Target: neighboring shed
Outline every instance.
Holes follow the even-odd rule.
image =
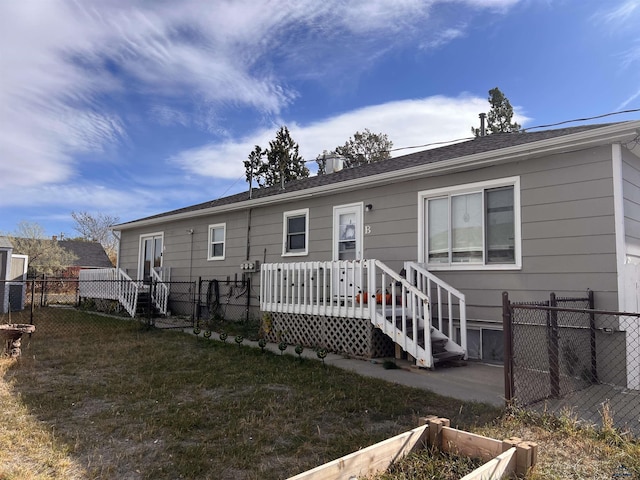
[[[26,255],[13,254],[13,246],[9,239],[5,237],[0,237],[0,315],[12,311],[22,310],[24,304],[25,283],[28,260]]]

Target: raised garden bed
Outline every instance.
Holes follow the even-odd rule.
[[[501,441],[452,428],[448,419],[431,416],[423,419],[424,424],[411,430],[292,477],[288,480],[355,480],[387,471],[389,467],[411,453],[427,448],[481,460],[484,464],[463,477],[462,480],[500,479],[509,476],[526,474],[536,463],[537,453],[537,443],[523,441],[516,437]]]

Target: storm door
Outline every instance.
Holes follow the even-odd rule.
[[[140,257],[139,273],[138,277],[146,283],[150,281],[151,269],[156,269],[162,267],[163,235],[161,234],[154,234],[141,237],[140,244]]]
[[[363,237],[362,214],[363,208],[362,203],[334,207],[333,232],[333,261],[349,261],[362,260],[362,241]],[[334,279],[334,285],[333,290],[335,295],[342,297],[350,294],[354,284],[354,280],[353,269],[340,270],[335,272],[338,278]],[[364,286],[358,286],[355,287],[360,291]]]

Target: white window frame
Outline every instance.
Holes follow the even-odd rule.
[[[282,256],[285,257],[304,256],[308,255],[309,235],[309,208],[301,209],[289,211],[283,213],[283,245]],[[303,215],[305,218],[305,242],[304,249],[288,251],[287,247],[288,243],[288,219],[292,217],[298,217]]]
[[[418,192],[418,262],[427,264],[427,268],[432,271],[479,270],[521,270],[522,264],[521,208],[520,176],[491,180],[423,191]],[[426,208],[427,200],[439,197],[448,197],[462,194],[480,192],[484,194],[484,190],[513,186],[514,200],[514,262],[509,264],[487,263],[483,254],[483,263],[427,263],[428,259],[426,253],[428,229],[428,222]],[[483,218],[483,238],[485,233],[485,227]]]
[[[225,259],[226,249],[226,223],[219,223],[217,224],[212,224],[208,226],[208,233],[207,256],[207,261],[217,261]],[[222,251],[222,256],[213,256],[212,254],[213,234],[213,230],[222,228],[223,232]]]

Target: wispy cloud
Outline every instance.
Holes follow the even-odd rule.
[[[624,23],[640,10],[640,0],[628,0],[610,9],[602,10],[596,14],[596,18],[597,18],[607,23],[613,23],[617,24]]]
[[[465,35],[466,23],[460,19],[438,18],[438,5],[453,4],[466,19],[478,11],[509,8],[519,0],[354,0],[325,0],[217,1],[185,0],[180,2],[113,0],[49,0],[45,2],[15,1],[0,2],[0,125],[0,178],[11,180],[0,183],[0,206],[55,201],[62,209],[83,202],[88,208],[111,207],[131,202],[131,187],[122,185],[122,191],[80,178],[86,162],[111,162],[121,149],[129,148],[132,132],[147,123],[213,132],[222,141],[186,150],[170,158],[175,169],[196,179],[230,179],[242,176],[242,162],[255,143],[266,144],[301,93],[295,89],[296,81],[344,76],[354,79],[394,48],[418,45],[429,29],[432,49]],[[288,123],[306,158],[313,159],[320,151],[342,144],[348,135],[365,128],[388,133],[397,145],[424,142],[425,132],[434,132],[432,120],[438,107],[438,129],[445,138],[468,132],[469,125],[453,125],[469,112],[469,118],[477,117],[478,99],[432,99],[397,102],[356,111],[310,125]],[[240,134],[226,122],[225,113],[240,109],[252,112],[260,121],[242,129],[249,134]],[[137,192],[136,204],[157,205],[157,198],[144,188]],[[178,191],[163,190],[164,198],[179,198]],[[180,188],[186,180],[171,178]],[[453,104],[451,115],[443,114]]]

